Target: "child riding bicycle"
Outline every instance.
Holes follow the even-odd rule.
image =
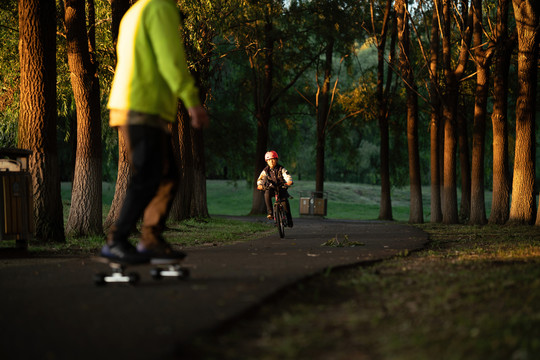
[[[293,226],[292,216],[291,215],[289,201],[288,202],[289,195],[287,190],[283,185],[290,186],[293,184],[292,178],[286,169],[278,163],[278,156],[277,152],[272,150],[265,154],[265,160],[268,165],[262,171],[257,180],[257,189],[265,192],[264,195],[267,212],[267,219],[273,219],[272,203],[271,198],[275,195],[275,191],[279,191],[279,197],[285,199],[287,210],[287,218],[289,227]]]

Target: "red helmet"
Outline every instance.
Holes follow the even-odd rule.
[[[265,161],[267,161],[271,159],[277,159],[279,158],[277,152],[272,150],[266,153],[264,159],[265,157]]]

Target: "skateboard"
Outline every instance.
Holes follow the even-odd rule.
[[[136,272],[131,272],[127,273],[127,268],[132,267],[151,266],[150,274],[154,280],[158,280],[167,277],[171,277],[179,279],[185,279],[189,277],[189,269],[181,266],[182,259],[175,260],[153,259],[150,262],[137,264],[124,262],[100,256],[92,258],[96,261],[107,264],[110,268],[110,274],[100,273],[94,275],[94,284],[102,286],[111,283],[127,283],[135,286],[140,280],[140,275]]]

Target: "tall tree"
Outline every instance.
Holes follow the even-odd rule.
[[[257,120],[257,141],[256,145],[254,174],[253,179],[257,179],[261,171],[265,166],[264,155],[267,150],[267,145],[269,133],[269,126],[273,102],[272,101],[272,96],[274,76],[274,45],[277,40],[272,13],[267,13],[263,15],[263,29],[264,37],[261,44],[251,51],[249,51],[249,59],[252,71],[252,79],[255,89],[253,98],[255,110],[255,116]],[[251,214],[260,214],[265,212],[264,199],[260,191],[253,187],[253,197]],[[259,49],[263,50],[259,54]],[[272,5],[267,8],[271,9]]]
[[[183,104],[179,103],[179,109],[176,123],[172,125],[173,140],[173,149],[177,150],[175,155],[179,172],[179,186],[172,206],[170,215],[173,220],[181,221],[190,218],[191,207],[193,196],[193,183],[194,179],[193,164],[192,140],[189,117],[188,113]]]
[[[493,182],[492,203],[489,222],[493,224],[503,224],[509,219],[510,186],[509,181],[508,140],[507,112],[508,110],[508,77],[511,57],[515,42],[515,35],[508,39],[508,13],[510,0],[498,0],[497,7],[497,12],[494,39],[495,43],[493,93],[493,111],[491,116],[493,132]]]
[[[431,190],[431,204],[430,221],[433,223],[438,223],[442,221],[441,199],[441,166],[440,162],[441,154],[440,134],[441,122],[440,90],[438,77],[439,57],[439,45],[440,41],[439,30],[439,23],[441,4],[441,0],[433,0],[434,6],[432,12],[430,46],[429,76],[430,80],[428,90],[431,108],[430,109],[430,168]]]
[[[518,37],[518,97],[516,107],[516,144],[515,149],[514,172],[512,186],[512,197],[509,221],[513,223],[533,223],[535,219],[535,200],[534,195],[535,173],[535,125],[537,78],[538,57],[539,21],[539,2],[532,0],[513,0],[513,6]]]
[[[474,23],[473,28],[473,37],[474,59],[476,66],[476,82],[475,103],[473,133],[472,163],[471,184],[471,196],[470,223],[480,225],[487,222],[485,211],[484,184],[484,172],[485,138],[489,84],[491,58],[493,53],[493,47],[490,42],[487,49],[483,46],[482,4],[482,0],[473,0]]]
[[[472,13],[467,15],[469,11],[468,0],[461,0],[461,29],[460,33],[461,43],[457,64],[455,69],[452,68],[452,14],[453,0],[442,0],[443,15],[441,20],[442,26],[443,62],[442,62],[445,78],[446,89],[442,99],[444,128],[443,195],[442,211],[443,215],[443,223],[450,224],[458,223],[456,172],[457,112],[458,104],[459,84],[464,75],[469,52],[471,37]]]
[[[95,12],[92,0],[88,4],[90,24],[88,34],[86,28],[86,21],[85,0],[65,0],[65,25],[67,44],[68,61],[71,74],[71,80],[77,112],[77,145],[75,167],[70,211],[66,228],[66,233],[75,236],[102,234],[102,174],[100,92],[95,55]]]
[[[261,171],[265,167],[264,154],[268,149],[269,129],[272,111],[275,106],[308,68],[319,56],[305,44],[301,44],[297,35],[306,29],[299,29],[294,22],[287,21],[286,17],[292,12],[285,13],[283,1],[267,0],[246,6],[239,18],[241,22],[231,27],[237,43],[245,52],[249,62],[251,74],[250,78],[253,102],[253,111],[257,124],[257,136],[255,151],[255,163],[253,177],[253,198],[250,214],[262,214],[266,212],[263,194],[256,189],[255,182]],[[292,66],[282,66],[285,59],[291,65],[291,58],[296,60]],[[283,46],[283,39],[294,45]]]
[[[349,45],[355,41],[358,33],[357,25],[359,14],[359,4],[342,0],[314,0],[308,6],[313,15],[313,26],[316,38],[321,49],[322,57],[317,67],[315,104],[317,137],[316,142],[316,160],[315,191],[321,194],[324,190],[325,168],[325,150],[327,134],[330,126],[330,113],[332,108],[331,97],[335,95],[337,80],[334,84],[334,90],[331,89],[331,80],[334,75],[333,62],[335,56],[349,53]]]
[[[391,200],[390,161],[389,126],[389,118],[390,114],[389,103],[389,92],[393,73],[391,69],[394,53],[396,33],[395,28],[395,21],[392,21],[392,0],[387,0],[385,7],[380,34],[377,34],[374,12],[374,1],[370,0],[372,29],[377,49],[378,56],[377,67],[377,95],[378,119],[380,134],[380,156],[381,166],[380,170],[381,182],[381,193],[379,217],[380,220],[393,220]],[[384,83],[385,79],[385,55],[387,40],[388,26],[389,20],[394,24],[392,34],[388,71],[386,75],[386,88]]]
[[[396,0],[395,7],[396,11],[397,27],[400,51],[399,62],[399,66],[406,89],[407,123],[407,134],[409,161],[410,199],[410,213],[409,222],[414,223],[423,223],[423,210],[420,171],[419,143],[418,136],[418,101],[417,88],[411,63],[410,42],[408,19],[409,14],[406,0]]]
[[[229,0],[213,1],[209,0],[183,1],[180,5],[185,17],[183,26],[184,32],[184,39],[187,56],[190,62],[192,72],[197,82],[201,103],[205,105],[207,96],[210,91],[209,79],[212,73],[211,66],[211,59],[216,47],[213,39],[226,22],[223,18],[229,16],[235,7],[233,2]],[[204,218],[209,216],[207,207],[206,188],[206,161],[204,151],[204,131],[188,127],[183,136],[190,136],[189,144],[191,145],[190,153],[192,166],[185,171],[191,171],[191,186],[189,190],[191,194],[189,217]],[[184,186],[180,182],[180,187]]]
[[[29,160],[29,168],[32,176],[35,228],[36,232],[35,237],[43,241],[65,241],[64,231],[56,138],[56,63],[56,15],[55,2],[51,0],[19,0],[19,45],[20,67],[20,108],[18,138],[18,147],[33,150]]]
[[[461,200],[459,210],[459,219],[466,222],[469,218],[471,194],[471,167],[468,129],[469,113],[465,111],[467,99],[463,96],[461,96],[462,102],[458,101],[457,118],[457,134],[460,174],[460,180],[461,184],[460,188],[461,192]]]
[[[123,131],[119,130],[118,133],[118,168],[114,195],[109,212],[106,218],[103,226],[106,231],[115,223],[119,216],[127,189],[128,182],[131,176],[131,173],[128,156],[126,136]],[[111,12],[112,16],[111,27],[114,49],[116,49],[119,27],[121,19],[131,5],[131,0],[111,0]]]

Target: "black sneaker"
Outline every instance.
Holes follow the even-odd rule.
[[[174,250],[168,243],[164,242],[159,242],[158,244],[153,246],[149,248],[144,247],[140,242],[137,246],[137,251],[150,259],[151,264],[158,264],[162,263],[164,264],[172,262],[179,261],[186,257],[186,254],[180,251]]]
[[[138,252],[136,248],[128,242],[117,242],[110,244],[105,244],[101,250],[101,256],[102,256],[111,260],[131,264],[137,264],[146,263],[150,261],[149,257],[142,253]]]

